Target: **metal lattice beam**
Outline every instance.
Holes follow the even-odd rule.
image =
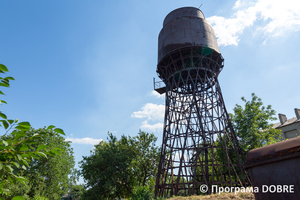
[[[158,66],[158,71],[166,86],[166,106],[162,149],[161,154],[156,185],[156,195],[160,196],[177,195],[180,190],[187,194],[195,194],[199,189],[200,185],[205,184],[209,186],[213,185],[230,186],[245,185],[248,181],[243,168],[243,160],[244,160],[226,110],[217,77],[224,64],[216,62],[213,58],[213,54],[209,55],[197,54],[190,48],[188,54],[182,55],[181,51],[178,52],[180,56],[176,59],[167,58],[168,67],[162,67]],[[222,151],[223,159],[219,158]],[[207,193],[211,193],[210,186]]]

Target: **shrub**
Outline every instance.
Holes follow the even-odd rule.
[[[152,200],[153,198],[153,196],[147,187],[143,186],[139,186],[135,188],[132,195],[132,200]]]

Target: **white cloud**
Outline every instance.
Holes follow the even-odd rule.
[[[237,8],[241,7],[241,0],[240,0],[236,1],[236,2],[233,8],[234,9],[239,9]]]
[[[154,96],[158,98],[164,98],[165,94],[160,94],[154,90],[151,92],[151,96]]]
[[[149,120],[162,120],[164,116],[164,110],[165,106],[164,105],[160,105],[151,103],[147,103],[142,109],[141,111],[134,112],[131,117],[138,118],[147,118]]]
[[[72,143],[83,144],[87,144],[94,145],[99,144],[100,141],[103,141],[103,139],[96,139],[87,137],[85,138],[72,138],[69,137],[65,138],[65,141],[71,141]]]
[[[243,33],[244,29],[253,25],[256,21],[261,19],[264,21],[263,25],[258,26],[256,30],[262,30],[266,37],[271,37],[283,35],[285,31],[300,31],[300,0],[287,0],[283,2],[280,0],[258,0],[254,2],[250,2],[247,0],[237,0],[233,8],[237,11],[230,18],[226,18],[218,16],[213,16],[206,19],[212,24],[212,25],[218,39],[219,46],[238,45],[239,40],[239,36]]]
[[[147,103],[144,107],[142,107],[141,111],[134,112],[131,116],[131,117],[138,118],[146,118],[146,120],[142,122],[141,128],[153,131],[160,130],[162,129],[163,125],[162,120],[163,122],[164,116],[165,106],[160,104]],[[149,120],[150,121],[155,124],[149,124]]]
[[[300,30],[300,1],[296,0],[286,0],[283,2],[279,0],[274,1],[267,0],[263,0],[265,1],[260,0],[256,6],[261,9],[260,10],[261,17],[265,20],[267,20],[271,19],[271,21],[263,28],[266,35],[270,33],[273,36],[277,36],[283,34],[285,30],[297,31]]]
[[[154,131],[162,130],[163,128],[163,123],[156,123],[151,125],[150,123],[149,125],[147,120],[143,122],[142,121],[141,129],[147,130]]]

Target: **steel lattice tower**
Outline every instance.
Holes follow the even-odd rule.
[[[175,10],[168,14],[164,20],[163,27],[159,35],[157,73],[164,83],[166,87],[155,88],[160,94],[165,93],[166,101],[162,146],[155,191],[155,196],[161,196],[185,194],[199,194],[199,186],[205,183],[208,187],[207,193],[211,193],[211,185],[217,185],[225,187],[240,186],[247,186],[249,180],[243,168],[244,159],[226,109],[218,80],[218,76],[222,69],[224,60],[219,51],[215,35],[211,26],[205,19],[203,14],[199,9],[191,7],[183,7]]]

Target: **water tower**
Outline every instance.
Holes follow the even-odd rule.
[[[244,159],[226,109],[218,80],[218,76],[222,69],[224,60],[220,53],[215,35],[211,26],[206,20],[201,10],[193,7],[183,7],[170,12],[166,17],[159,35],[158,44],[158,59],[157,72],[161,82],[154,81],[155,85],[162,83],[166,86],[154,89],[161,94],[165,93],[165,113],[162,146],[155,191],[156,196],[200,194],[199,187],[207,194],[211,193],[211,186],[216,185],[225,187],[244,186],[250,182],[243,168]],[[203,188],[204,184],[208,186]]]

